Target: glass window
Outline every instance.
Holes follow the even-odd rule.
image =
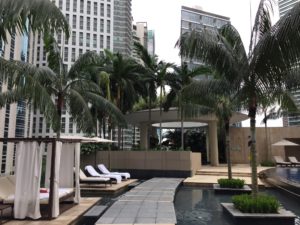
[[[90,28],[90,17],[87,17],[86,24],[86,28],[89,32]]]
[[[80,13],[83,13],[84,11],[84,0],[80,0]]]
[[[71,57],[72,62],[75,62],[76,56],[75,48],[72,48],[72,52]]]
[[[86,47],[90,47],[90,33],[87,33],[86,36]]]
[[[57,36],[57,43],[60,44],[61,44],[61,42],[62,32],[60,31],[58,31]]]
[[[91,3],[89,0],[87,3],[87,14],[90,15],[91,11]]]
[[[107,44],[106,42],[106,48],[109,49],[110,49],[110,36],[107,36],[107,41],[106,39]]]
[[[73,0],[73,12],[77,12],[77,0]]]
[[[61,121],[61,132],[64,133],[65,133],[65,126],[66,120],[64,116]]]
[[[76,45],[76,33],[74,30],[72,33],[72,45]]]
[[[36,131],[36,117],[33,118],[32,132],[35,133]]]
[[[79,35],[79,46],[83,46],[83,32],[80,32]]]
[[[42,133],[43,129],[43,117],[40,117],[39,120],[39,133]]]
[[[93,31],[97,31],[97,18],[94,18],[93,21]]]
[[[110,18],[111,16],[111,6],[109,3],[107,6],[107,17]]]
[[[83,52],[83,49],[79,49],[79,57],[82,56]]]
[[[97,2],[94,2],[94,15],[97,16],[98,12],[98,6]]]
[[[73,133],[73,119],[71,118],[69,118],[69,133]]]
[[[100,22],[100,32],[104,32],[104,19],[101,19]]]
[[[100,6],[100,16],[104,17],[104,3],[101,3]]]
[[[66,0],[66,11],[69,11],[70,9],[70,0]]]
[[[75,29],[76,29],[77,16],[75,15],[73,15],[72,24],[72,28]]]
[[[68,49],[66,46],[64,49],[64,61],[68,61]]]
[[[49,133],[50,131],[50,123],[48,122],[46,122],[46,133]]]
[[[83,16],[80,16],[80,29],[83,29]]]
[[[100,35],[100,48],[103,49],[104,47],[104,36],[102,35]]]
[[[97,35],[95,34],[93,34],[93,48],[97,48]]]
[[[59,0],[59,9],[62,10],[62,6],[63,4],[62,0]]]
[[[110,20],[107,20],[107,33],[110,33],[111,31],[111,24]]]

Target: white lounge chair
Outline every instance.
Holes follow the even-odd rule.
[[[115,183],[121,183],[122,179],[120,175],[114,174],[116,175],[112,174],[108,174],[110,175],[105,174],[101,174],[97,172],[93,166],[89,165],[88,164],[85,168],[85,170],[89,176],[94,177],[110,178],[115,181],[117,182]]]
[[[288,157],[288,158],[292,165],[296,165],[294,166],[300,165],[300,161],[298,161],[296,157],[292,156]]]
[[[83,183],[88,184],[105,184],[105,186],[108,184],[112,185],[111,184],[111,180],[110,178],[102,177],[87,177],[81,169],[80,168],[79,175],[80,183],[83,184]]]
[[[292,164],[289,162],[284,161],[282,157],[280,156],[274,156],[274,159],[276,163],[276,165],[283,166],[288,166]]]
[[[124,179],[128,179],[130,178],[130,174],[126,172],[111,172],[106,168],[104,164],[99,164],[98,167],[99,171],[103,174],[111,174],[116,175],[114,174],[118,175],[122,175],[120,176]]]

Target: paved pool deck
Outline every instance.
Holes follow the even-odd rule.
[[[177,223],[174,205],[173,203],[176,191],[182,180],[177,178],[153,178],[141,184],[125,194],[108,209],[96,223],[97,224],[105,225],[118,224],[134,225],[141,224],[168,224],[172,225]]]
[[[211,187],[215,184],[216,184],[218,179],[223,178],[228,178],[227,171],[227,165],[221,165],[216,167],[208,166],[202,166],[200,170],[196,171],[196,175],[186,178],[183,182],[184,185],[190,186]],[[234,178],[244,179],[246,184],[251,185],[251,168],[249,165],[245,164],[237,164],[232,166],[233,179]],[[257,172],[259,173],[265,170],[272,168],[273,167],[264,167],[258,166],[257,168]],[[258,178],[258,185],[261,187],[267,187],[268,185]]]

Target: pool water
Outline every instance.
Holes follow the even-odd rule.
[[[215,194],[212,189],[207,189],[192,187],[181,187],[176,195],[175,202],[175,207],[177,219],[177,225],[229,225],[233,224],[231,219],[224,214],[220,203],[225,202],[231,202],[232,195],[220,194]],[[295,224],[300,225],[300,203],[299,199],[293,198],[277,190],[272,189],[268,189],[261,192],[275,196],[278,199],[285,209],[289,210],[296,214],[298,217]]]
[[[284,178],[290,181],[300,184],[300,168],[279,168],[279,167],[275,169],[275,173],[279,176]]]

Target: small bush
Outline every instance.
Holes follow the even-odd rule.
[[[274,162],[270,161],[263,161],[262,163],[261,161],[261,166],[264,167],[274,167],[276,164]]]
[[[254,199],[251,195],[245,194],[241,195],[233,196],[232,199],[235,208],[239,209],[241,212],[246,213],[278,213],[279,203],[275,197],[271,196],[263,195],[259,195],[255,198]]]
[[[221,188],[243,188],[243,187],[245,183],[245,181],[240,179],[218,179],[218,184],[219,184]]]

